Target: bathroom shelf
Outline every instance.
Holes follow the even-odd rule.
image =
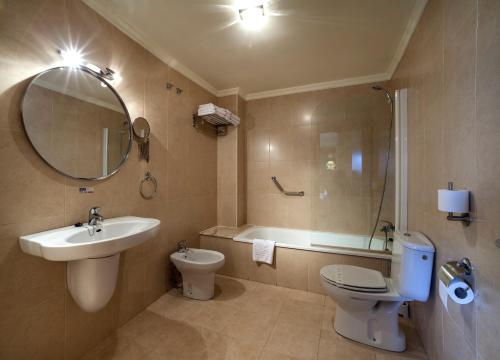
[[[193,127],[200,129],[207,123],[214,127],[215,131],[218,136],[223,136],[227,134],[227,126],[230,125],[238,126],[240,123],[240,118],[227,109],[218,106],[212,103],[208,103],[199,106],[197,112],[193,116]]]
[[[194,114],[193,117],[193,127],[199,129],[203,128],[205,124],[208,124],[215,129],[217,136],[225,136],[227,133],[227,125],[234,125],[224,118],[216,114],[203,115],[201,116]]]

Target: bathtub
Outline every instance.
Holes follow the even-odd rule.
[[[390,274],[391,255],[387,252],[380,251],[383,247],[383,240],[378,238],[373,240],[372,248],[380,250],[367,250],[370,237],[345,234],[256,226],[251,225],[240,228],[233,228],[218,226],[200,232],[200,248],[218,251],[225,255],[225,263],[218,273],[223,275],[317,293],[325,294],[320,277],[320,271],[323,266],[333,264],[346,264],[363,267],[379,271],[386,277]],[[254,262],[252,258],[253,239],[268,239],[276,241],[276,248],[272,265]]]
[[[372,241],[371,250],[368,250],[370,236],[356,235],[326,232],[301,230],[282,228],[253,226],[234,237],[233,240],[241,242],[252,243],[254,239],[272,240],[276,242],[276,246],[279,247],[311,251],[349,255],[387,259],[391,258],[390,253],[383,251],[384,243],[384,239],[375,237]]]

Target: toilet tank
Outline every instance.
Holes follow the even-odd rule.
[[[433,263],[435,249],[433,245],[427,237],[421,233],[417,232],[396,232],[393,247],[391,265],[391,278],[399,294],[411,300],[423,301],[424,303],[428,299],[432,275]]]

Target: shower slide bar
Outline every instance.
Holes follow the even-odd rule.
[[[285,191],[275,176],[272,176],[271,179],[274,183],[281,193],[287,196],[303,196],[305,195],[304,191],[300,191],[296,192]]]

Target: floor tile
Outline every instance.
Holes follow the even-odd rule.
[[[235,305],[220,303],[214,303],[208,302],[201,307],[199,311],[188,314],[185,318],[186,322],[195,326],[203,327],[213,331],[221,332],[223,328],[227,326],[235,314],[238,312],[239,308]]]
[[[328,307],[332,308],[336,308],[336,304],[333,299],[329,296],[326,296],[325,299],[325,306]]]
[[[312,303],[320,305],[324,305],[325,303],[325,296],[323,295],[305,291],[293,289],[290,289],[288,295],[290,299],[305,302]]]
[[[147,349],[152,350],[161,344],[161,337],[170,332],[170,325],[169,320],[157,314],[146,310],[142,312],[128,322],[116,331],[119,337],[123,336],[131,339]]]
[[[376,360],[375,349],[344,338],[336,333],[327,331],[322,331],[321,334],[317,360],[341,360],[345,359],[354,360]]]
[[[207,359],[208,349],[206,337],[211,331],[193,326],[188,323],[161,317],[164,330],[160,332],[145,330],[148,335],[149,343],[148,349],[158,357],[165,360],[176,359]],[[138,340],[142,345],[144,341]],[[146,336],[142,334],[142,339]]]
[[[317,329],[308,324],[302,327],[302,326],[293,325],[287,321],[288,319],[285,321],[278,320],[278,321],[265,347],[265,349],[301,359],[307,360],[316,358],[320,334],[319,325]]]
[[[283,304],[287,298],[287,289],[283,288],[279,288],[275,286],[269,285],[259,284],[254,290],[249,293],[248,300],[246,304],[246,309],[253,312],[257,312],[269,314],[271,316],[276,314],[280,311]]]
[[[336,305],[331,298],[316,294],[217,275],[215,298],[208,301],[199,301],[183,297],[181,289],[174,289],[165,294],[88,353],[82,360],[234,360],[334,360],[338,359],[361,360],[427,360],[419,338],[411,324],[402,326],[408,338],[408,350],[403,353],[391,353],[351,341],[337,334],[333,327]]]
[[[91,351],[84,356],[81,360],[138,360],[145,359],[150,351],[144,347],[141,346],[134,341],[126,337],[121,337],[114,334],[106,339]]]
[[[323,330],[335,332],[334,327],[335,308],[325,306],[323,310],[322,322],[321,329]]]
[[[264,349],[261,354],[259,358],[259,360],[300,360],[298,358],[275,352]]]
[[[213,332],[211,338],[206,339],[209,350],[208,355],[208,359],[221,360],[258,360],[260,354],[263,347],[263,344],[258,344],[252,341],[238,339],[214,333]]]
[[[185,321],[189,318],[191,318],[197,314],[201,313],[207,302],[188,299],[169,292],[148,307],[148,310],[164,317],[179,321]]]
[[[265,313],[253,312],[243,309],[235,314],[227,326],[222,331],[223,334],[234,338],[253,341],[257,344],[264,345],[268,339],[276,323],[278,315],[270,315]]]
[[[215,282],[215,288],[213,302],[231,304],[240,306],[244,306],[248,299],[249,293],[254,290],[256,286],[254,282],[238,279],[231,278],[227,277],[217,276]]]

